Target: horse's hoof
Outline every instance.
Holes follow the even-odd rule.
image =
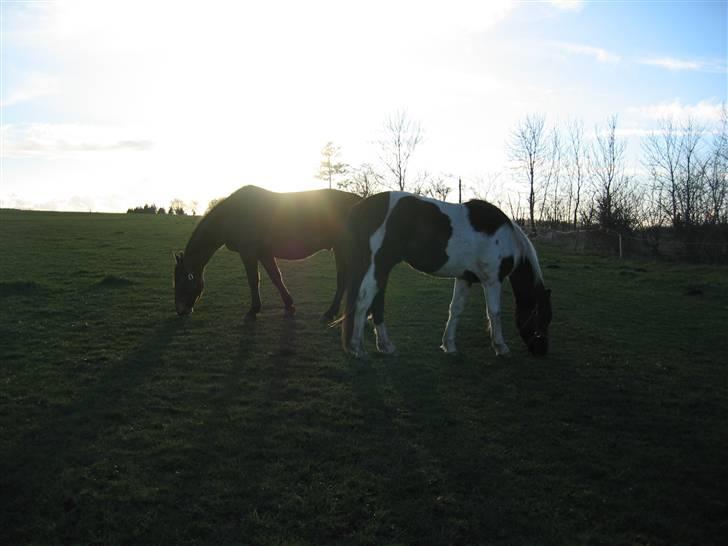
[[[295,315],[296,310],[295,306],[292,305],[284,308],[284,315],[287,317],[291,317]]]
[[[501,348],[496,348],[495,350],[497,358],[498,357],[502,357],[507,358],[511,356],[512,354],[510,350],[506,345],[505,347]]]
[[[244,323],[249,324],[253,324],[256,320],[256,313],[250,312],[249,312],[244,315]]]
[[[440,348],[444,353],[449,354],[455,354],[458,352],[454,343],[448,344],[444,341],[440,347]]]
[[[396,353],[396,347],[395,345],[391,343],[381,345],[377,344],[377,348],[378,352],[379,352],[386,355],[392,355]]]
[[[351,347],[346,350],[346,353],[353,357],[357,359],[368,359],[368,353],[363,347],[359,347],[355,348]]]

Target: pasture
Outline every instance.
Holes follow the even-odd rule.
[[[529,357],[514,328],[510,288],[504,290],[504,333],[514,356],[497,360],[488,344],[482,290],[474,286],[459,328],[459,356],[447,356],[438,350],[453,284],[397,266],[389,282],[386,321],[399,355],[359,361],[343,355],[338,333],[318,321],[334,294],[334,257],[325,251],[303,262],[279,262],[298,311],[294,318],[285,318],[279,296],[265,275],[262,280],[263,310],[254,326],[243,323],[249,297],[240,258],[222,248],[207,267],[205,294],[190,317],[175,316],[172,289],[173,250],[183,248],[196,220],[188,217],[1,211],[0,216],[0,543],[5,544],[674,544],[725,544],[728,537],[728,268],[715,266],[642,262],[566,254],[535,242],[554,305],[550,355],[544,359]],[[373,352],[373,335],[368,328],[367,347]]]

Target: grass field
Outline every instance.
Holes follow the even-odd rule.
[[[337,333],[317,321],[334,293],[333,257],[325,251],[304,262],[281,262],[284,277],[297,303],[297,316],[288,320],[269,280],[262,278],[264,309],[254,327],[242,323],[249,301],[240,259],[223,248],[208,265],[206,292],[190,318],[174,314],[172,286],[173,249],[182,249],[196,220],[184,217],[24,212],[1,210],[0,225],[0,544],[19,544],[724,544],[728,543],[728,271],[727,267],[623,261],[607,258],[563,255],[537,244],[548,285],[553,288],[554,314],[550,355],[544,359],[529,358],[514,329],[510,291],[506,288],[505,334],[515,355],[496,360],[487,339],[482,291],[474,287],[459,330],[458,357],[438,352],[452,284],[397,267],[388,290],[387,323],[400,355],[357,361],[343,355]]]

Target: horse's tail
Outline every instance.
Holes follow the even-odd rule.
[[[348,218],[343,237],[343,253],[345,264],[346,277],[344,303],[344,310],[342,316],[330,325],[335,326],[341,325],[342,344],[345,351],[349,351],[352,337],[356,307],[362,282],[372,264],[370,241],[372,235],[386,219],[389,205],[390,192],[382,192],[366,199],[353,207]]]
[[[368,233],[363,230],[352,214],[344,239],[344,251],[346,278],[343,315],[331,325],[334,326],[341,325],[341,333],[342,345],[345,351],[349,350],[353,330],[354,316],[361,284],[371,263]]]

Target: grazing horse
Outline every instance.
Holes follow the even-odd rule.
[[[501,287],[505,278],[509,278],[515,298],[517,327],[529,351],[537,355],[545,355],[548,350],[548,327],[552,316],[549,290],[544,287],[542,274],[534,247],[521,229],[493,204],[479,200],[472,200],[464,204],[453,204],[400,192],[386,192],[372,196],[353,207],[347,228],[347,293],[344,316],[337,322],[342,322],[342,340],[344,349],[358,356],[365,354],[363,343],[364,326],[368,314],[373,319],[377,350],[389,354],[395,351],[384,323],[384,296],[390,271],[399,261],[405,261],[415,269],[435,276],[455,278],[454,290],[441,347],[447,353],[456,352],[455,337],[457,324],[470,288],[475,283],[481,283],[484,291],[492,345],[497,355],[509,354],[501,329]]]
[[[319,190],[290,193],[276,193],[254,186],[244,186],[220,202],[202,218],[194,230],[184,251],[175,254],[176,262],[174,277],[175,303],[177,314],[182,315],[191,313],[204,288],[203,272],[206,264],[223,244],[230,250],[238,253],[244,265],[251,294],[251,305],[245,317],[246,321],[254,320],[261,307],[258,264],[260,262],[279,291],[288,315],[295,313],[294,302],[284,283],[275,257],[286,259],[303,259],[322,249],[334,249],[337,271],[337,284],[334,300],[321,319],[331,321],[338,311],[344,288],[344,268],[341,247],[341,237],[350,208],[361,199],[358,195],[336,190]]]

